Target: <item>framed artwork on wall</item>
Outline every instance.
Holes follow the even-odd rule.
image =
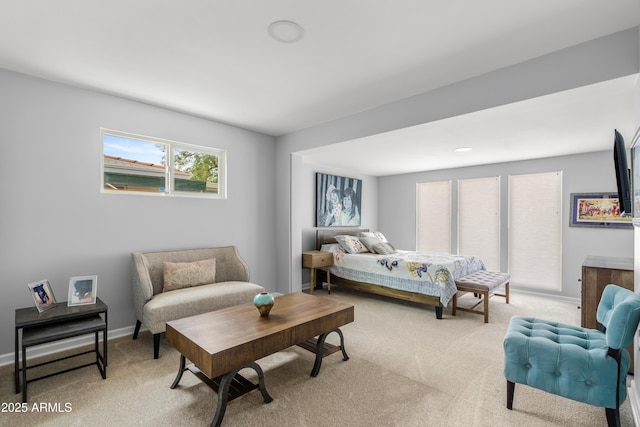
[[[577,227],[595,227],[618,228],[632,228],[632,224],[631,217],[621,217],[617,193],[612,192],[610,193],[571,193],[571,211],[570,226]]]
[[[632,190],[631,194],[633,207],[633,218],[640,218],[640,127],[637,128],[631,144],[631,160],[632,178],[631,180]]]
[[[336,227],[361,226],[361,208],[362,180],[351,178],[320,173],[316,173],[316,227]]]

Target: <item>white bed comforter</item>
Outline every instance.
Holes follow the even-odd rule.
[[[376,284],[415,293],[438,296],[443,306],[447,306],[449,302],[457,291],[455,280],[479,270],[485,270],[483,262],[475,256],[462,256],[446,254],[434,254],[423,252],[399,250],[395,253],[388,255],[382,255],[369,253],[359,254],[347,254],[337,245],[332,244],[323,246],[321,250],[334,253],[334,264],[331,268],[331,274],[350,280]]]

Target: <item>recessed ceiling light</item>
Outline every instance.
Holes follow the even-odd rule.
[[[280,42],[287,43],[294,43],[302,39],[304,35],[304,29],[298,24],[294,22],[285,20],[281,20],[272,23],[269,25],[268,30],[269,35],[274,39]]]
[[[460,147],[456,148],[452,151],[459,152],[465,152],[470,151],[473,149],[470,147]]]

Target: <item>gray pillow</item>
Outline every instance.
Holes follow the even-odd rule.
[[[391,254],[396,252],[395,248],[389,243],[387,242],[379,242],[381,243],[374,244],[372,247],[376,254]]]
[[[382,240],[374,236],[370,236],[364,237],[360,236],[362,237],[359,237],[360,242],[364,244],[369,251],[370,252],[375,253],[375,251],[373,248],[373,246],[379,243],[382,243]]]

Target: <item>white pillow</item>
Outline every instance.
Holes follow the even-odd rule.
[[[341,244],[335,243],[331,243],[333,244],[323,244],[320,249],[320,251],[325,252],[340,253],[344,253],[344,251],[340,245]]]
[[[368,252],[367,248],[357,237],[350,235],[336,235],[335,238],[343,249],[348,253],[353,254],[363,253]]]
[[[379,238],[382,242],[388,242],[388,241],[384,235],[383,233],[379,232],[374,232],[375,237]]]
[[[361,232],[359,233],[359,237],[374,237],[378,239],[383,242],[388,242],[388,241],[384,235],[384,234],[378,231],[376,232]]]

